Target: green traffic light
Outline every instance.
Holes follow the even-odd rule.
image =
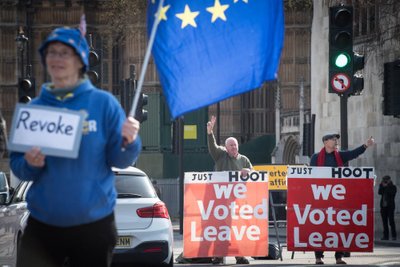
[[[349,56],[344,53],[342,53],[338,55],[335,60],[335,66],[339,68],[343,68],[347,66],[350,62]]]
[[[336,57],[335,62],[335,66],[339,67],[337,68],[342,68],[346,67],[349,63],[350,61],[348,55],[345,54],[345,53],[341,53]]]

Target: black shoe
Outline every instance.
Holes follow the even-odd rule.
[[[336,259],[336,264],[339,264],[343,265],[347,264],[343,259],[339,258],[340,259]]]
[[[241,258],[237,258],[236,260],[236,264],[249,264],[249,262],[246,258],[242,257]]]
[[[323,262],[322,258],[316,258],[316,260],[315,264],[318,265],[324,265],[324,260]]]
[[[387,237],[382,237],[381,240],[389,240],[389,238]]]

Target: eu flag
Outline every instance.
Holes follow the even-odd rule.
[[[264,81],[276,79],[277,71],[284,38],[284,27],[283,0],[165,0],[157,17],[158,0],[150,0],[148,7],[148,26],[149,32],[154,22],[159,23],[154,42],[152,53],[159,72],[161,84],[173,118],[177,117],[187,112],[215,103],[225,99],[260,87]]]

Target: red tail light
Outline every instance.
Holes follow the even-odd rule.
[[[155,253],[162,252],[162,248],[160,247],[155,247],[151,248],[148,248],[143,250],[144,253]]]
[[[168,219],[169,218],[169,214],[166,206],[165,203],[161,202],[158,202],[151,207],[147,207],[138,209],[137,212],[138,216],[144,218],[164,218]]]

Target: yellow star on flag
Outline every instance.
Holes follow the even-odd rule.
[[[166,22],[167,18],[166,13],[170,7],[170,5],[166,5],[168,6],[161,7],[160,14],[159,12],[158,18],[158,22],[162,21],[160,20],[165,20]],[[158,14],[154,15],[157,16],[157,15]]]
[[[210,7],[209,6],[206,10],[211,13],[212,13],[212,17],[211,21],[214,22],[219,18],[225,21],[226,21],[225,10],[229,8],[229,5],[221,5],[219,1],[220,0],[215,0],[214,6]]]
[[[190,25],[194,27],[197,27],[197,25],[195,21],[195,19],[199,14],[201,12],[196,11],[192,12],[191,11],[188,5],[185,5],[185,9],[183,13],[179,13],[175,16],[182,20],[181,28],[183,29],[184,28],[188,25]]]

